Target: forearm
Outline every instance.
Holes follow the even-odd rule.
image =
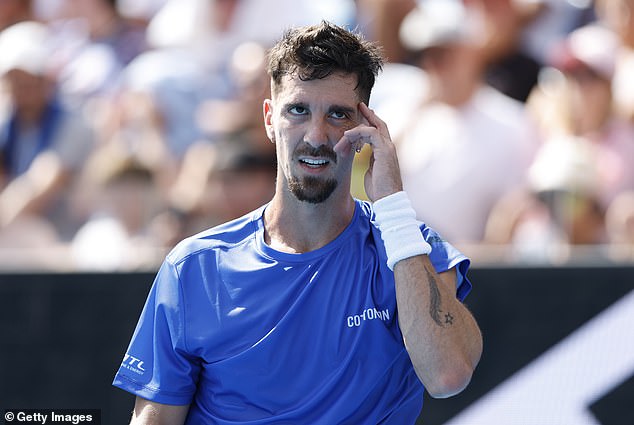
[[[456,298],[456,285],[455,270],[438,276],[428,257],[432,248],[421,233],[420,225],[402,184],[395,147],[391,140],[386,124],[364,104],[360,102],[359,110],[369,125],[361,125],[346,131],[334,150],[349,152],[367,143],[373,148],[369,167],[364,178],[366,192],[373,205],[376,223],[381,233],[387,258],[387,266],[394,271],[399,321],[405,344],[417,374],[431,395],[438,397],[449,396],[460,392],[468,383],[482,352],[482,341],[479,329],[472,315]]]
[[[394,270],[399,321],[405,344],[417,374],[431,395],[435,397],[447,397],[462,391],[468,383],[481,355],[482,341],[480,331],[473,317],[466,307],[456,298],[455,277],[455,269],[438,275],[426,254],[401,260],[395,265]]]

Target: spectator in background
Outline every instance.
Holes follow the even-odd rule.
[[[4,107],[0,115],[0,228],[13,225],[28,217],[41,219],[53,223],[60,237],[65,239],[75,231],[72,211],[66,210],[66,201],[74,183],[74,177],[92,146],[93,134],[89,126],[78,111],[70,110],[61,102],[56,89],[56,82],[47,71],[50,52],[47,48],[50,34],[44,25],[32,21],[19,23],[4,30],[0,35],[0,74],[6,85],[1,101]]]
[[[634,188],[634,126],[615,112],[612,93],[612,81],[619,41],[613,32],[594,23],[573,31],[565,41],[553,49],[551,63],[555,67],[545,71],[539,85],[529,99],[528,108],[536,118],[544,142],[531,169],[528,191],[511,195],[500,203],[492,217],[488,233],[490,241],[506,243],[512,242],[525,252],[544,253],[549,244],[562,245],[589,245],[609,242],[604,216],[621,194]],[[545,237],[547,228],[557,229],[549,237]],[[612,228],[621,227],[615,223]]]
[[[163,186],[171,184],[187,146],[199,138],[200,134],[194,123],[194,113],[197,100],[196,91],[201,89],[201,81],[203,77],[197,67],[186,61],[180,62],[171,62],[160,56],[154,56],[152,52],[147,52],[135,59],[122,73],[120,86],[116,95],[94,105],[98,112],[96,121],[99,137],[99,150],[106,155],[110,154],[134,157],[136,161],[153,170],[156,175],[156,182]]]
[[[487,228],[486,241],[490,243],[501,243],[512,248],[505,250],[506,259],[526,261],[558,261],[567,259],[570,254],[570,247],[574,246],[598,244],[606,242],[606,233],[604,209],[600,203],[599,172],[592,147],[586,141],[570,137],[550,141],[541,148],[527,175],[528,191],[519,190],[508,194],[498,202],[491,212]]]
[[[536,7],[538,12],[534,18],[530,20],[523,29],[520,39],[521,50],[537,60],[543,66],[550,63],[550,48],[563,40],[575,29],[593,22],[596,18],[592,7],[593,1],[557,0],[511,0],[520,7],[529,9]],[[487,1],[497,1],[495,0],[483,0]]]
[[[607,207],[619,192],[634,187],[634,136],[632,124],[616,113],[612,89],[612,80],[614,76],[616,59],[619,48],[619,41],[613,32],[599,25],[588,25],[573,31],[565,41],[552,49],[552,64],[555,68],[546,73],[541,83],[529,100],[529,109],[539,125],[545,143],[563,138],[573,137],[590,143],[595,151],[594,157],[599,169],[599,188],[602,206]]]
[[[118,0],[65,0],[65,19],[77,19],[85,32],[85,36],[90,42],[107,46],[112,49],[119,63],[126,65],[139,54],[147,49],[145,38],[145,28],[137,26],[127,20],[118,11]]]
[[[616,114],[626,119],[634,126],[634,0],[598,0],[595,5],[600,22],[614,31],[620,42],[616,57],[614,76],[612,80],[612,90],[615,106]],[[612,201],[606,213],[606,225],[609,238],[613,245],[629,245],[629,259],[634,258],[634,252],[631,247],[634,246],[634,181]],[[632,162],[631,155],[627,166],[631,167]],[[634,136],[632,136],[630,145],[634,144]]]
[[[175,133],[167,140],[181,158],[190,145],[203,137],[213,143],[223,140],[230,130],[222,129],[237,120],[226,114],[235,112],[234,106],[242,107],[248,104],[248,119],[255,118],[252,98],[244,98],[257,95],[257,105],[266,95],[268,79],[262,69],[263,51],[272,44],[283,29],[293,26],[312,23],[317,16],[338,22],[346,17],[348,8],[338,0],[316,2],[305,0],[273,0],[265,2],[257,0],[169,0],[150,22],[147,31],[147,40],[154,50],[135,61],[126,72],[130,71],[138,76],[135,80],[151,91],[164,111],[168,121],[177,121],[173,126],[168,123],[167,130]],[[257,127],[261,133],[261,111],[257,111]],[[151,75],[155,82],[147,84],[147,75]]]
[[[254,108],[268,95],[269,79],[263,69],[264,51],[284,27],[312,21],[321,7],[333,13],[335,1],[322,2],[318,5],[307,1],[299,5],[289,0],[276,0],[272,3],[247,0],[173,0],[167,2],[150,21],[147,30],[147,39],[151,49],[137,56],[122,71],[117,94],[108,102],[97,104],[96,117],[120,116],[120,120],[100,120],[99,126],[108,141],[127,139],[127,149],[134,149],[136,155],[145,156],[142,140],[154,140],[152,152],[159,160],[155,161],[173,177],[189,147],[202,140],[211,143],[221,142],[230,134],[243,131],[257,133],[247,136],[248,140],[261,140],[266,136],[261,125],[261,107]],[[154,106],[152,113],[142,114],[146,107],[125,107],[131,100],[133,105],[141,100],[142,104]],[[259,149],[269,145],[256,142],[252,144]],[[113,131],[125,137],[111,138]],[[137,137],[142,132],[147,138]]]
[[[109,96],[118,89],[119,76],[123,68],[147,48],[145,37],[145,27],[131,22],[123,17],[117,9],[117,0],[62,0],[56,15],[50,18],[50,24],[54,38],[55,46],[54,65],[57,71],[61,91],[70,103],[79,107],[96,96]]]
[[[110,133],[120,125],[129,148],[144,154],[140,149],[141,140],[134,138],[134,132],[142,132],[147,135],[154,134],[154,152],[161,151],[161,161],[178,165],[189,146],[203,137],[203,132],[196,120],[197,109],[204,98],[226,98],[230,96],[231,90],[223,79],[213,72],[208,72],[190,52],[179,49],[159,50],[147,51],[140,55],[125,68],[121,75],[121,83],[117,95],[108,102],[99,105],[106,110],[105,116],[120,116],[112,123],[103,123],[112,128],[103,130]]]
[[[619,49],[616,55],[615,73],[612,81],[613,87],[613,94],[617,112],[634,122],[634,0],[597,0],[595,6],[600,22],[615,32],[620,41]]]
[[[147,32],[147,40],[153,48],[187,48],[210,71],[218,72],[223,71],[234,49],[242,43],[255,41],[267,47],[273,44],[277,39],[279,32],[289,27],[311,23],[318,19],[326,19],[337,23],[349,18],[350,0],[323,0],[319,2],[308,0],[272,0],[264,2],[257,0],[168,0],[164,7],[156,14],[149,24]]]
[[[464,0],[465,5],[474,13],[481,17],[483,25],[481,29],[483,33],[482,52],[486,62],[486,70],[485,77],[488,84],[505,94],[517,100],[524,102],[537,82],[537,77],[542,64],[523,47],[522,40],[525,29],[544,11],[545,7],[543,0]]]
[[[517,100],[525,102],[536,84],[540,69],[549,62],[548,47],[560,41],[576,28],[594,20],[591,2],[552,0],[463,0],[466,6],[483,18],[483,30],[486,35],[482,50],[488,61],[486,76],[487,82],[500,91]]]
[[[375,41],[382,46],[382,50],[387,59],[391,63],[408,63],[411,59],[407,50],[400,41],[399,34],[399,28],[402,21],[409,12],[416,7],[417,0],[354,0],[355,6],[356,23],[361,31],[366,37]]]
[[[412,112],[410,122],[395,134],[404,186],[419,217],[446,237],[459,243],[476,243],[481,241],[490,210],[498,199],[521,182],[532,157],[534,131],[524,112],[522,104],[502,94],[484,83],[485,63],[481,54],[483,35],[480,31],[480,22],[458,1],[430,0],[423,3],[406,17],[401,27],[401,35],[405,46],[420,54],[420,64],[428,76],[428,88],[419,107]]]
[[[274,152],[274,145],[270,143],[261,143],[268,138],[261,124],[262,112],[259,102],[270,95],[270,78],[264,69],[266,49],[262,44],[255,42],[243,42],[233,52],[228,63],[229,76],[235,89],[233,95],[227,99],[207,99],[202,101],[197,109],[196,116],[197,127],[201,129],[207,139],[223,141],[240,133],[244,133],[244,137],[239,137],[241,141],[246,142],[246,148],[256,151]]]
[[[151,250],[143,249],[148,255],[133,263],[115,248],[125,246],[121,251],[129,250],[138,244],[155,243],[157,249],[172,245],[177,238],[182,237],[180,215],[164,214],[169,205],[169,193],[179,174],[183,158],[190,145],[202,139],[202,135],[195,125],[195,110],[203,78],[201,69],[187,60],[171,62],[170,57],[151,51],[142,54],[131,62],[121,75],[121,84],[116,95],[94,104],[97,144],[85,166],[81,185],[74,198],[74,209],[87,223],[72,243],[76,253],[83,253],[81,247],[98,243],[98,234],[109,226],[118,227],[112,234],[110,256],[104,259],[75,257],[81,267],[114,268],[131,268],[140,266],[154,254]],[[107,202],[126,196],[130,199],[136,190],[140,199],[151,193],[151,201],[144,210],[148,221],[142,228],[127,225],[120,207],[107,208]],[[94,195],[101,190],[108,192],[103,197]],[[124,186],[129,183],[132,187],[127,191]],[[103,170],[115,172],[111,176]],[[143,186],[147,193],[141,196]]]
[[[617,113],[634,124],[634,0],[597,0],[595,6],[599,20],[616,33],[620,41],[620,46],[616,59],[615,73],[612,82],[612,89]],[[625,253],[630,259],[634,257],[634,199],[634,186],[630,186],[627,190],[618,195],[611,204],[606,214],[606,226],[610,241],[616,246],[625,246]]]
[[[267,203],[274,191],[276,166],[275,153],[252,149],[253,141],[246,140],[244,132],[217,144],[199,143],[192,146],[186,154],[181,171],[175,184],[170,193],[170,203],[173,212],[182,218],[181,236],[189,236],[219,223],[239,217],[252,210],[253,206]]]
[[[86,270],[128,270],[154,266],[165,253],[160,249],[165,246],[160,234],[155,234],[151,225],[153,220],[162,210],[163,205],[154,180],[153,171],[131,157],[110,155],[92,156],[82,180],[90,192],[90,216],[78,231],[71,241],[71,252],[75,268]]]

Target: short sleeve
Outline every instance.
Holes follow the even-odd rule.
[[[185,405],[190,403],[195,392],[200,366],[196,358],[188,353],[186,342],[186,329],[184,303],[184,297],[177,271],[173,264],[165,260],[155,279],[126,353],[113,381],[113,385],[143,398],[163,404]]]
[[[455,267],[457,272],[456,285],[456,297],[462,302],[472,289],[472,285],[467,275],[470,264],[470,260],[462,253],[452,245],[441,237],[437,232],[421,223],[421,230],[425,239],[431,246],[432,250],[429,256],[432,263],[437,272],[443,272]]]

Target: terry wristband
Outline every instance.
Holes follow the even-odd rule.
[[[387,264],[391,271],[395,264],[404,259],[418,255],[430,253],[432,249],[430,245],[424,238],[419,227],[419,223],[416,219],[416,214],[407,195],[403,190],[380,199],[373,203],[373,207],[375,214],[375,220],[379,227],[388,258]]]

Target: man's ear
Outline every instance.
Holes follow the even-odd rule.
[[[275,135],[272,118],[273,114],[273,107],[271,99],[265,99],[263,103],[263,111],[264,123],[267,135],[271,142],[275,143]]]

